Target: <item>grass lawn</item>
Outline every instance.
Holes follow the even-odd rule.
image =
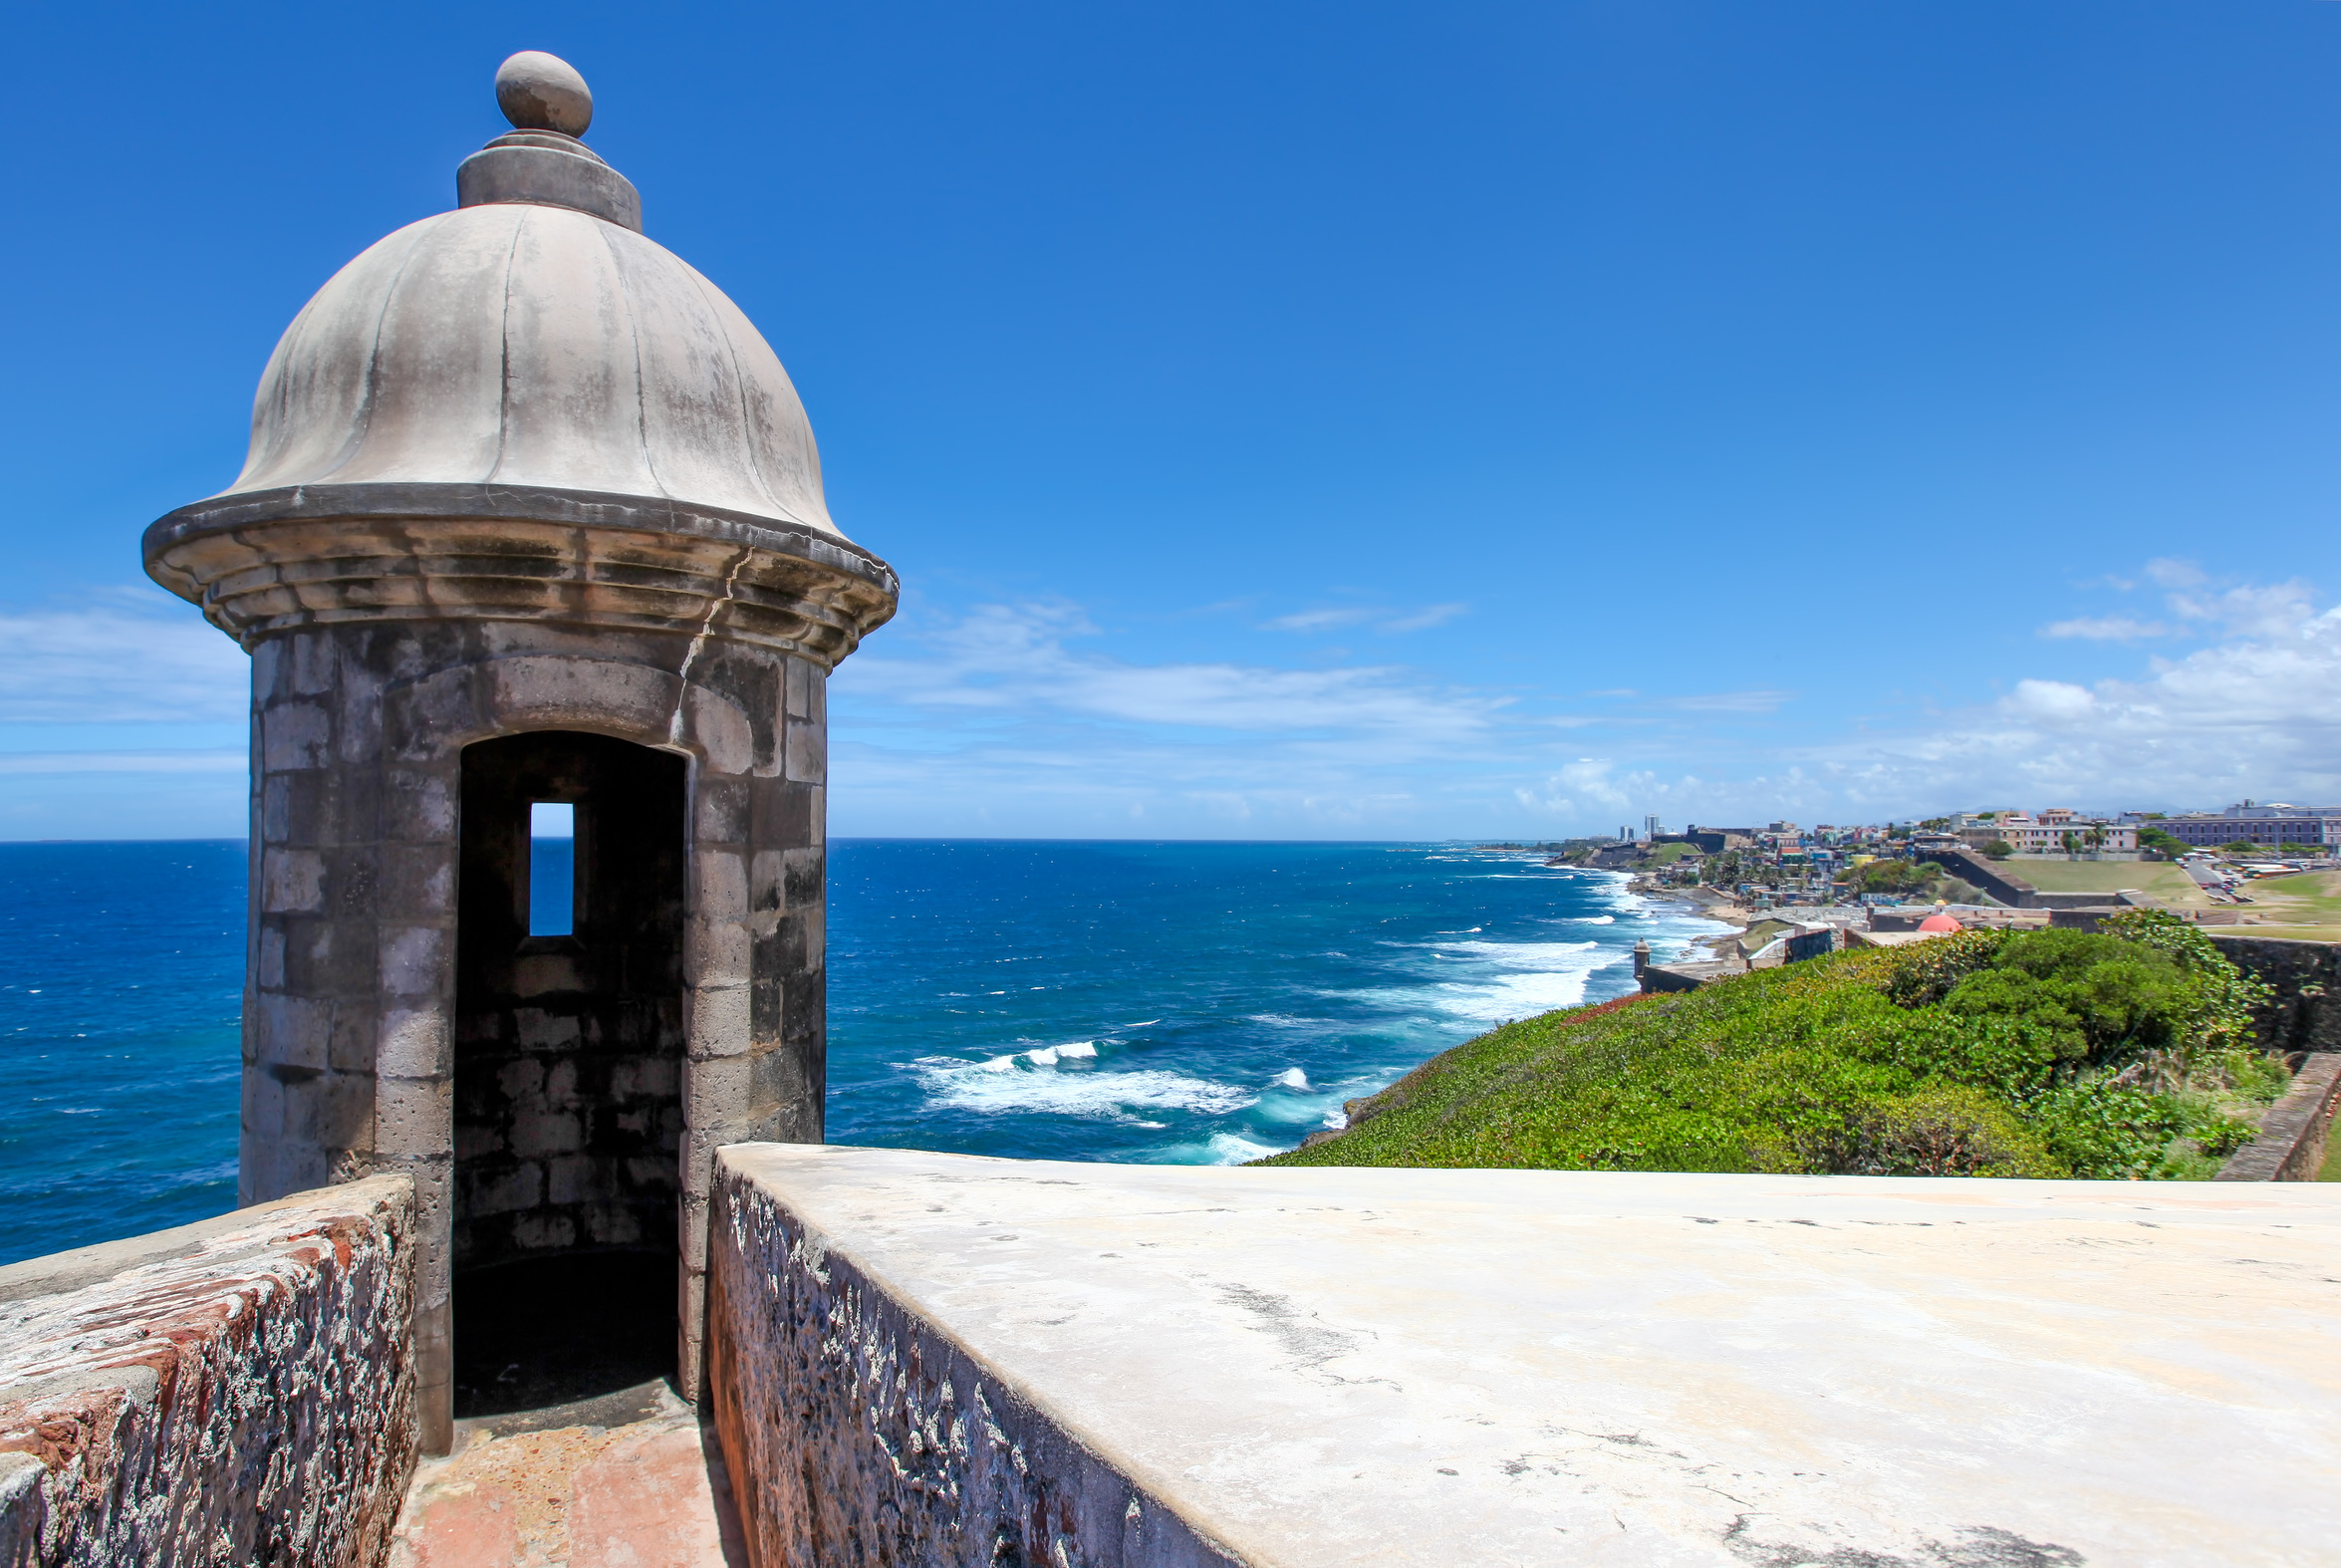
[[[2341,1181],[2341,1119],[2337,1119],[2328,1143],[2326,1157],[2317,1179],[2327,1181]]]
[[[1999,864],[2001,869],[2047,893],[2112,893],[2127,889],[2137,890],[2158,899],[2176,903],[2196,893],[2196,885],[2179,866],[2167,863],[2127,862],[2043,861],[2012,859]]]

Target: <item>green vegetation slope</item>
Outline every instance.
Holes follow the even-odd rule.
[[[2198,929],[2163,913],[2138,911],[2107,921],[2113,931],[1970,932],[1894,950],[1860,950],[1750,974],[1691,992],[1633,997],[1513,1023],[1441,1055],[1354,1110],[1347,1132],[1259,1163],[1833,1174],[2205,1178],[2253,1133],[2258,1112],[2288,1081],[2282,1062],[2251,1049],[2249,1011],[2265,989],[2243,977]]]

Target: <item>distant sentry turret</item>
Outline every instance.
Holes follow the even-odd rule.
[[[260,382],[245,469],[226,491],[163,516],[144,535],[146,570],[252,653],[253,776],[240,1198],[245,1203],[382,1170],[411,1173],[424,1201],[417,1321],[426,1447],[448,1442],[468,1279],[502,1311],[581,1261],[679,1272],[676,1371],[687,1394],[698,1386],[709,1154],[726,1142],[823,1138],[825,677],[895,608],[896,575],[832,522],[811,427],[788,376],[760,333],[719,289],[644,234],[636,188],[583,142],[594,105],[582,76],[556,57],[529,51],[498,71],[497,100],[514,128],[462,163],[457,207],[392,232],[331,278],[288,327]],[[573,808],[571,908],[532,911],[532,811],[543,803]]]

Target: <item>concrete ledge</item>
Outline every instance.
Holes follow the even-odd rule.
[[[404,1176],[381,1176],[309,1193],[173,1230],[18,1263],[0,1278],[0,1560],[2,1564],[298,1563],[371,1567],[384,1559],[415,1451],[411,1240],[414,1191]]]
[[[761,1145],[721,1153],[714,1261],[718,1420],[759,1564],[1332,1564],[1520,1563],[2163,1565],[2322,1560],[2341,1536],[2341,1504],[2326,1481],[2341,1467],[2341,1361],[2318,1352],[2340,1332],[2341,1187],[1453,1171],[1192,1169],[1012,1162],[910,1152]]]
[[[2337,1108],[2341,1110],[2341,1053],[2321,1052],[2308,1055],[2297,1072],[2292,1087],[2264,1116],[2259,1135],[2227,1160],[2214,1178],[2220,1181],[2314,1181],[2320,1173]]]

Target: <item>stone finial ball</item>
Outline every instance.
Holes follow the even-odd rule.
[[[521,51],[502,63],[495,78],[498,105],[512,126],[521,130],[544,130],[581,137],[591,124],[593,109],[592,95],[583,77],[564,60],[542,51]]]

